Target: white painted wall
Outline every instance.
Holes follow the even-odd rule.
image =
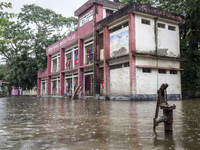
[[[135,25],[136,41],[136,51],[139,52],[146,52],[155,51],[155,43],[154,26],[154,19],[152,18],[147,17],[136,14],[135,15]],[[151,20],[150,21],[150,25],[143,24],[141,23],[141,19]]]
[[[164,55],[174,57],[179,57],[180,55],[180,51],[179,34],[179,26],[175,24],[170,23],[158,20],[158,24],[159,23],[165,24],[165,29],[161,28],[158,28],[158,52],[160,48],[161,49],[168,49],[167,53]],[[170,26],[168,25],[173,26],[176,28],[175,31],[168,30],[168,26]]]
[[[180,62],[179,61],[167,60],[158,60],[158,67],[162,67],[175,68],[180,68]]]
[[[137,94],[157,94],[157,89],[159,89],[163,82],[164,83],[168,83],[169,87],[167,89],[167,94],[181,94],[180,72],[179,70],[177,74],[170,74],[170,72],[168,69],[166,74],[159,74],[157,69],[153,69],[152,68],[151,73],[144,73],[142,72],[142,68],[138,68],[136,69],[137,85]]]
[[[130,94],[130,67],[124,67],[126,68],[122,68],[110,70],[110,94],[113,95],[126,95]]]
[[[137,14],[135,16],[135,22],[136,42],[136,51],[139,52],[148,52],[150,53],[155,52],[155,23],[154,18],[149,18],[151,17],[144,16]],[[158,19],[158,21],[156,22],[160,23],[165,24],[165,29],[161,28],[159,28],[157,29],[158,37],[158,54],[165,55],[165,56],[178,57],[180,56],[179,28],[180,27],[176,24],[171,23],[164,21],[162,21]],[[151,20],[150,21],[150,25],[143,24],[141,23],[141,19]],[[173,26],[177,29],[174,31],[168,30],[168,26]],[[162,49],[163,51],[167,50],[166,53],[163,53]]]
[[[142,72],[142,68],[137,68],[136,71],[136,78],[137,94],[156,94],[157,90],[157,69],[152,69],[152,72],[150,73],[144,73]]]
[[[152,58],[136,57],[136,65],[142,65],[149,66],[160,67],[175,68],[180,68],[180,63],[181,62],[172,60],[158,59],[159,60]]]

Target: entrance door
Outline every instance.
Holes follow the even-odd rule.
[[[86,75],[85,78],[85,95],[88,96],[92,96],[93,94],[93,75]]]

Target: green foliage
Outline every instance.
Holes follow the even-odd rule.
[[[9,22],[9,18],[11,18],[15,16],[13,13],[4,12],[2,11],[4,7],[5,8],[12,8],[12,4],[11,3],[1,2],[0,5],[0,11],[1,9],[0,14],[0,42],[3,43],[7,43],[11,42],[7,39],[2,39],[3,35],[4,30],[5,32],[5,27],[7,26]],[[2,49],[2,45],[0,43],[0,49]]]
[[[120,0],[114,0],[114,2],[116,2],[120,3]]]
[[[5,28],[1,30],[2,36],[0,42],[0,54],[5,57],[6,63],[3,67],[0,67],[0,76],[4,80],[10,82],[10,85],[13,85],[17,87],[27,88],[30,89],[37,85],[37,71],[41,68],[46,68],[47,66],[46,48],[56,42],[61,38],[65,36],[69,33],[76,29],[78,24],[78,20],[73,17],[66,18],[61,15],[56,13],[49,9],[45,9],[35,5],[35,4],[30,5],[26,5],[22,8],[22,12],[18,16],[18,20],[15,22],[9,22],[9,18],[0,24]],[[10,2],[8,6],[5,2],[1,7],[11,7]],[[6,67],[6,70],[3,68]]]

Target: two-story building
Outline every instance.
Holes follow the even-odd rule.
[[[103,95],[98,98],[121,99],[156,99],[157,90],[162,83],[168,83],[168,97],[174,99],[181,99],[181,86],[180,49],[179,25],[184,23],[182,16],[145,5],[134,2],[126,6],[122,4],[106,0],[90,0],[76,10],[74,15],[78,17],[78,29],[52,45],[46,49],[47,61],[47,69],[42,69],[38,71],[38,95],[53,96],[71,96],[78,85],[83,85],[83,92],[85,96],[90,96]]]

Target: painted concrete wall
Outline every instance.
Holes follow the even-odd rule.
[[[37,90],[23,90],[23,95],[37,95]]]
[[[170,94],[181,94],[180,71],[177,71],[177,74],[170,74],[170,72],[171,71],[167,70],[166,74],[160,74],[158,73],[158,69],[153,69],[152,68],[151,73],[144,73],[142,72],[142,68],[137,68],[136,72],[137,80],[137,94],[157,94],[157,90],[162,84],[163,83],[168,83],[169,87],[167,89],[167,93]]]
[[[178,57],[180,56],[180,52],[179,33],[179,26],[176,24],[174,24],[167,22],[159,20],[157,22],[165,25],[165,28],[157,28],[158,36],[158,55],[161,55],[173,57]],[[139,52],[143,52],[154,53],[155,51],[155,22],[153,18],[148,17],[136,14],[135,16],[136,38],[136,51]],[[141,23],[142,18],[143,19],[148,20],[150,21],[150,25],[145,24]],[[172,26],[175,27],[175,31],[170,30],[169,31],[168,26]]]
[[[137,57],[136,60],[136,65],[152,66],[156,67],[160,67],[175,68],[180,68],[180,63],[179,61],[167,60],[159,59],[159,60],[152,58]]]
[[[166,22],[158,20],[158,23],[161,23],[165,25],[165,28],[159,28],[158,26],[158,54],[174,57],[179,57],[180,55],[180,48],[179,44],[180,46],[179,39],[179,26],[175,24],[173,24]],[[175,31],[170,30],[169,31],[168,26],[172,26],[175,27]]]
[[[113,95],[126,95],[130,94],[130,70],[129,72],[130,68],[128,67],[124,67],[126,68],[122,68],[110,70],[110,94]]]
[[[110,57],[112,58],[121,56],[129,53],[129,31],[128,27],[125,27],[110,34]]]
[[[146,53],[144,52],[148,52],[152,51],[151,52],[155,51],[155,42],[154,25],[154,19],[152,18],[147,17],[136,14],[135,15],[135,26],[136,38],[135,36],[136,42],[136,50],[137,52],[141,52]],[[150,21],[150,25],[143,24],[141,23],[141,19],[151,20]]]

